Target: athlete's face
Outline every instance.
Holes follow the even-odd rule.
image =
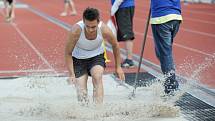
[[[92,34],[96,32],[98,27],[98,23],[100,23],[96,20],[91,21],[85,20],[84,19],[85,28],[87,33],[92,33]]]

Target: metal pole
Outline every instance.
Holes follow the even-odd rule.
[[[144,37],[141,50],[140,58],[138,66],[138,69],[135,76],[134,87],[134,88],[130,96],[128,97],[131,98],[133,97],[134,99],[135,95],[135,94],[137,86],[137,81],[139,74],[142,62],[143,55],[146,41],[148,30],[150,20],[151,14],[151,9],[150,7],[149,12],[147,18],[147,20],[144,32]]]

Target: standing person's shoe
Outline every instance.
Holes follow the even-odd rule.
[[[179,84],[177,80],[175,79],[175,75],[171,75],[170,77],[167,77],[165,82],[164,85],[165,88],[164,91],[166,94],[174,95],[174,92],[178,90]]]
[[[12,18],[10,17],[8,17],[4,20],[9,23],[12,22]]]
[[[133,60],[129,59],[125,59],[123,63],[122,62],[121,67],[126,68],[130,68],[134,67],[134,63]]]
[[[76,13],[78,12],[74,11],[69,14],[72,16],[74,16],[78,14]]]
[[[63,12],[59,15],[62,16],[67,16],[67,13],[65,12]]]

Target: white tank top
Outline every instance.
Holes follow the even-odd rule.
[[[82,28],[81,33],[79,39],[76,44],[72,53],[72,56],[79,59],[84,59],[93,57],[101,54],[104,53],[103,40],[104,40],[102,35],[101,28],[102,22],[99,23],[97,31],[97,35],[96,39],[92,40],[88,40],[85,36],[84,26],[85,26],[83,22],[84,21],[79,21],[77,24]]]

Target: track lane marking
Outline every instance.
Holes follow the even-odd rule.
[[[50,63],[44,58],[46,57],[42,57],[44,56],[39,52],[38,48],[37,50],[36,48],[24,34],[17,26],[14,22],[9,23],[7,24],[11,24],[18,33],[23,39],[30,47],[32,50],[33,48],[33,50],[39,57],[40,58],[41,58],[44,63],[56,74],[57,74],[56,70],[52,67]],[[3,11],[0,11],[1,15],[5,16]]]

